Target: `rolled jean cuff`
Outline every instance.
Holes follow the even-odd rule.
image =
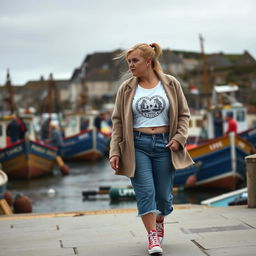
[[[147,214],[152,213],[156,213],[154,214],[158,215],[162,213],[158,210],[156,208],[155,210],[151,210],[141,214],[139,212],[137,216],[138,217],[140,217]]]

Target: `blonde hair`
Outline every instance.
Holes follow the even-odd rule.
[[[153,70],[154,70],[158,72],[162,72],[162,69],[158,59],[162,53],[162,50],[160,46],[156,43],[147,44],[145,43],[139,43],[127,50],[120,54],[117,58],[122,58],[126,60],[127,62],[128,56],[129,54],[134,51],[138,49],[139,49],[141,53],[140,53],[143,58],[148,59],[150,58],[152,60],[151,63]]]

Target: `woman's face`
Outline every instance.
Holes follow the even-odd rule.
[[[128,61],[129,68],[133,75],[133,76],[140,77],[144,75],[147,70],[149,65],[149,61],[147,61],[141,56],[140,51],[141,50],[137,49],[128,54],[127,59],[127,63]]]

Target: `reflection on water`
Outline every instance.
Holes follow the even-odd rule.
[[[97,195],[95,199],[83,200],[82,193],[83,190],[97,190],[102,186],[122,187],[130,185],[130,180],[123,176],[118,176],[114,175],[112,170],[109,165],[107,158],[94,163],[84,163],[80,162],[72,163],[68,163],[70,170],[70,174],[67,176],[62,176],[57,167],[54,171],[54,174],[49,176],[26,181],[18,180],[8,182],[8,189],[12,192],[14,196],[19,193],[26,195],[31,199],[33,207],[33,212],[37,213],[41,212],[56,212],[77,211],[122,208],[132,208],[136,207],[135,201],[123,201],[112,203],[109,199],[108,195]],[[178,204],[191,203],[196,204],[205,199],[220,194],[218,191],[209,192],[203,191],[182,191],[175,193],[174,204]]]

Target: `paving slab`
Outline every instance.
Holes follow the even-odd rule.
[[[231,247],[215,249],[211,250],[207,252],[207,255],[212,256],[217,256],[221,255],[230,256],[244,256],[242,255],[251,256],[255,256],[256,254],[256,246],[242,246],[238,247]]]
[[[17,256],[75,256],[74,251],[72,248],[68,248],[56,249],[43,248],[39,250],[35,249],[30,249],[32,248],[21,250],[16,250],[14,247],[14,250],[10,250],[5,252],[0,252],[0,255]]]
[[[120,209],[118,210],[83,212],[44,214],[27,214],[4,216],[0,216],[0,256],[61,256],[78,255],[111,256],[115,255],[128,256],[140,256],[147,255],[147,235],[141,222],[140,218],[136,217],[136,209]],[[163,256],[176,255],[189,256],[193,255],[197,256],[240,255],[247,256],[252,255],[256,255],[256,209],[250,209],[245,206],[239,206],[219,208],[194,205],[187,205],[185,206],[175,206],[172,214],[166,217],[165,222],[165,235],[163,247],[164,252]]]
[[[204,234],[202,238],[200,239],[195,239],[195,243],[196,241],[203,249],[208,250],[210,249],[238,247],[249,246],[256,246],[255,242],[256,232],[252,230],[248,230],[246,231],[228,232],[228,231],[224,233],[217,232],[214,234]],[[256,256],[256,252],[255,250],[255,254]]]

